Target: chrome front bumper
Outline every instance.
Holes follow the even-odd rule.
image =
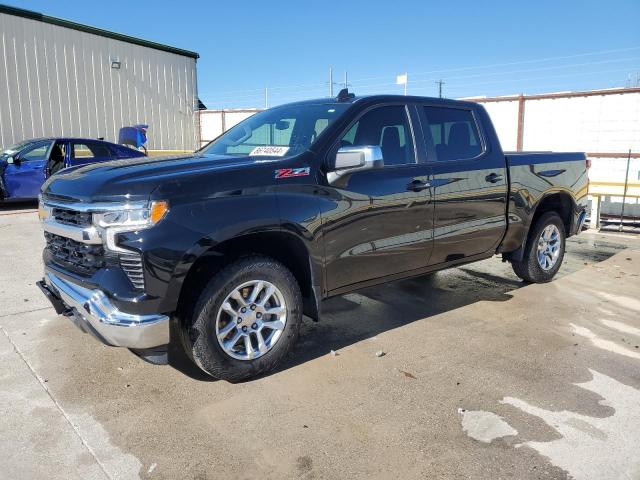
[[[61,302],[65,308],[62,313],[70,317],[77,326],[86,333],[90,333],[102,342],[108,345],[137,349],[144,349],[169,344],[169,317],[161,314],[143,315],[129,314],[118,309],[101,290],[88,289],[59,277],[48,270],[39,286],[59,311],[56,301]]]

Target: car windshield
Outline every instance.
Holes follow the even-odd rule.
[[[21,150],[27,146],[31,143],[34,143],[31,141],[25,141],[6,147],[2,147],[0,150],[0,158],[3,158],[14,154]]]
[[[199,153],[236,156],[254,156],[287,157],[299,154],[307,150],[313,142],[317,139],[321,132],[345,112],[349,104],[316,104],[288,105],[277,107],[257,113],[235,126],[202,149]]]

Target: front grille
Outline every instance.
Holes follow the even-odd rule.
[[[83,212],[57,207],[52,208],[52,216],[58,223],[81,227],[87,227],[91,225],[92,221],[92,214],[89,212]]]
[[[99,269],[107,266],[108,260],[102,245],[94,245],[86,244],[45,231],[46,247],[51,254],[53,261],[64,267],[76,272],[83,274],[90,275]]]
[[[135,288],[139,290],[144,290],[144,277],[142,259],[140,255],[136,253],[129,254],[121,254],[119,258],[121,268],[126,274]]]

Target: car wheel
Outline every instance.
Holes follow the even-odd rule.
[[[273,369],[290,351],[298,337],[302,314],[302,300],[299,287],[293,275],[284,265],[268,257],[252,256],[232,263],[216,274],[200,295],[193,312],[186,338],[193,360],[203,371],[216,378],[234,382],[251,378]]]
[[[540,217],[531,228],[522,261],[512,261],[512,267],[517,276],[526,281],[534,283],[543,283],[551,281],[561,266],[565,250],[565,229],[561,217],[555,212],[547,212]]]

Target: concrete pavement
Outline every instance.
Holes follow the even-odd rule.
[[[550,284],[522,286],[506,264],[494,259],[421,278],[373,288],[327,301],[321,323],[305,322],[299,345],[280,371],[257,380],[237,385],[207,380],[173,354],[173,367],[148,365],[125,350],[104,347],[53,312],[33,283],[41,276],[42,236],[34,214],[0,215],[0,355],[1,365],[0,478],[208,478],[338,479],[347,478],[517,478],[640,479],[640,428],[640,238],[586,233],[570,241],[561,277]]]

